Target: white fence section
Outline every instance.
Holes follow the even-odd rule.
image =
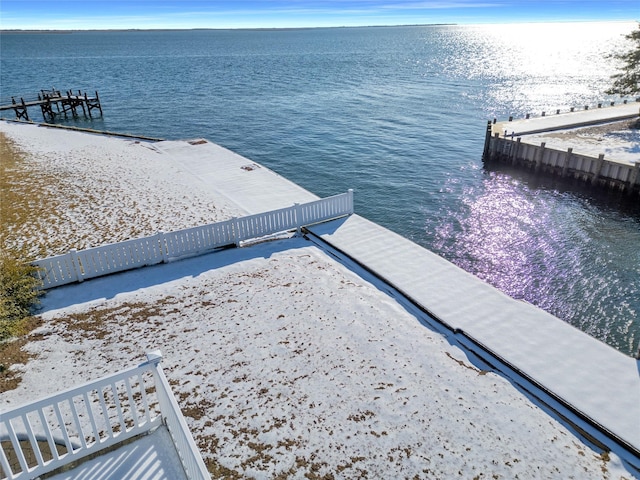
[[[38,272],[43,288],[50,288],[70,283],[144,266],[152,265],[183,257],[202,254],[215,249],[266,236],[326,221],[348,215],[353,213],[353,190],[345,193],[303,204],[297,204],[290,207],[168,233],[159,233],[153,236],[111,244],[79,251],[71,250],[69,253],[34,261],[33,265],[39,268]]]
[[[141,365],[21,407],[2,412],[0,416],[0,478],[15,479],[31,479],[52,471],[150,430],[163,423],[169,431],[186,474],[192,480],[210,478],[205,466],[160,365],[161,356],[159,352],[148,353],[148,361]]]

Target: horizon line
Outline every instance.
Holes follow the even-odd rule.
[[[324,26],[303,26],[281,27],[183,27],[173,28],[169,27],[141,28],[132,27],[126,28],[77,28],[69,29],[47,28],[28,28],[0,29],[0,34],[58,33],[91,32],[107,32],[184,31],[226,31],[230,30],[247,31],[278,31],[324,29],[363,28],[381,28],[414,27],[461,26],[494,25],[540,24],[563,23],[638,23],[638,20],[568,20],[553,20],[502,22],[493,21],[489,22],[468,23],[448,22],[403,24],[346,25]]]

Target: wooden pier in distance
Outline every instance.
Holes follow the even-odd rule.
[[[597,108],[561,113],[557,110],[555,115],[544,115],[540,117],[515,120],[511,118],[506,122],[488,121],[483,156],[484,162],[497,162],[569,179],[575,179],[595,187],[606,187],[640,195],[640,155],[634,142],[628,141],[628,146],[621,145],[619,136],[615,140],[605,134],[597,135],[597,140],[590,140],[589,128],[626,123],[636,120],[640,122],[640,100],[616,106],[612,104],[604,109],[600,103]]]
[[[0,106],[0,112],[10,110],[14,110],[17,120],[21,120],[32,121],[29,117],[29,108],[34,107],[40,107],[43,118],[45,122],[51,122],[55,121],[56,117],[63,115],[67,118],[70,113],[73,117],[78,117],[80,109],[85,117],[93,118],[92,112],[95,110],[99,111],[99,116],[102,116],[102,109],[99,96],[97,90],[94,96],[90,96],[85,92],[78,91],[77,94],[70,90],[64,94],[60,91],[55,89],[50,90],[42,90],[37,94],[37,98],[33,98],[25,100],[24,97],[20,97],[18,102],[15,97],[11,97],[11,103],[6,102]]]

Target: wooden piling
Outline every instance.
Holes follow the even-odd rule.
[[[595,172],[594,170],[592,181],[591,180],[592,185],[595,185],[599,178],[601,174],[602,169],[604,162],[604,154],[599,154],[599,156],[596,162],[595,163]]]
[[[538,151],[538,155],[536,156],[534,161],[535,163],[535,172],[539,172],[541,166],[544,159],[546,143],[542,142]]]
[[[491,137],[492,128],[492,124],[490,120],[487,123],[487,125],[485,135],[485,139],[483,153],[483,158],[487,157],[489,153],[489,148]]]
[[[560,177],[565,178],[566,176],[568,167],[570,164],[573,151],[573,147],[569,147],[566,154],[563,159],[562,169],[561,169]]]
[[[18,104],[12,96],[12,101],[13,109],[16,114],[16,119],[23,119],[27,121],[30,121],[28,114],[27,106],[23,98],[19,99],[22,101]]]
[[[628,178],[627,185],[627,191],[630,195],[635,185],[636,187],[640,181],[640,161],[634,162],[634,166],[629,173]],[[639,348],[639,354],[640,352],[640,346]]]
[[[516,141],[515,148],[512,148],[511,154],[510,157],[510,163],[513,164],[515,163],[518,157],[521,143],[521,137],[518,137]]]

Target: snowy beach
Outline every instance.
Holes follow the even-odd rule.
[[[498,374],[474,360],[389,295],[384,286],[361,269],[350,267],[303,237],[286,236],[273,241],[119,274],[52,290],[42,299],[41,324],[25,347],[36,356],[20,368],[23,380],[15,390],[0,393],[3,409],[141,362],[145,352],[158,348],[164,353],[164,369],[213,478],[632,478],[616,455],[594,448]],[[2,122],[0,130],[24,155],[24,167],[46,179],[51,188],[39,190],[51,201],[52,209],[10,233],[11,246],[29,245],[32,253],[53,254],[221,220],[243,214],[251,192],[229,192],[219,178],[203,182],[159,144]]]

